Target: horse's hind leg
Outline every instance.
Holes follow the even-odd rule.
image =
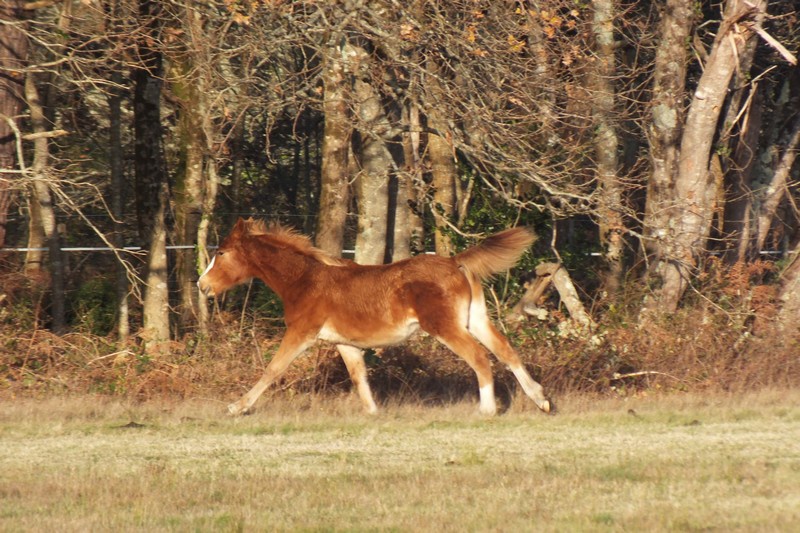
[[[229,412],[234,415],[239,415],[248,412],[268,386],[274,382],[288,367],[314,340],[313,336],[298,334],[288,329],[276,353],[268,365],[264,373],[255,386],[237,401],[228,406]]]
[[[491,365],[485,349],[463,328],[455,324],[451,327],[435,332],[429,331],[441,342],[467,362],[476,373],[479,385],[480,403],[479,409],[482,414],[494,415],[497,411]]]
[[[501,361],[506,364],[518,380],[527,396],[531,398],[542,411],[550,413],[550,403],[546,397],[542,386],[532,378],[523,365],[517,353],[513,348],[507,338],[499,332],[489,319],[486,311],[485,302],[481,299],[477,300],[473,299],[470,311],[469,331]]]
[[[360,349],[352,346],[339,344],[337,348],[347,368],[352,381],[357,390],[366,411],[370,414],[375,414],[378,410],[373,398],[367,378],[366,367],[363,356],[364,352]]]

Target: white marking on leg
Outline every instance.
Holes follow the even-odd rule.
[[[535,381],[521,364],[514,364],[520,359],[506,339],[499,334],[489,320],[484,301],[474,299],[470,309],[471,313],[469,329],[473,335],[500,359],[505,362],[518,380],[527,396],[533,400],[539,408],[545,412],[550,412],[550,404],[545,395],[543,387]]]
[[[491,415],[495,415],[497,410],[493,384],[491,383],[479,388],[480,400],[480,407],[479,409],[482,414]]]

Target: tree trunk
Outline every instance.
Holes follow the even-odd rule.
[[[592,102],[595,131],[594,142],[598,181],[601,190],[598,213],[600,237],[607,269],[605,280],[605,286],[609,293],[616,293],[621,284],[623,272],[623,240],[625,229],[623,219],[623,188],[618,177],[619,166],[618,155],[618,137],[613,119],[615,102],[614,78],[616,73],[615,63],[614,26],[614,0],[593,0],[594,14],[593,25],[596,57],[591,75],[593,88]]]
[[[426,79],[427,89],[433,97],[434,104],[426,110],[428,131],[426,150],[427,159],[430,165],[431,181],[433,192],[431,211],[436,225],[434,237],[435,251],[438,255],[449,256],[455,251],[447,230],[450,225],[456,222],[457,212],[457,201],[458,173],[455,149],[452,143],[452,133],[445,116],[437,109],[441,102],[447,101],[439,80],[441,69],[435,60],[430,59],[425,63],[430,74]]]
[[[751,236],[751,222],[752,196],[750,186],[752,179],[752,172],[757,155],[761,126],[762,91],[759,83],[748,83],[751,69],[758,43],[758,39],[751,39],[747,44],[742,55],[740,65],[733,74],[731,93],[722,123],[723,130],[715,144],[732,154],[727,170],[724,174],[717,212],[717,233],[712,227],[712,236],[716,238],[723,249],[724,260],[729,265],[745,260]]]
[[[165,351],[166,345],[170,338],[168,284],[168,262],[166,246],[167,238],[167,230],[165,222],[165,215],[168,204],[168,192],[166,183],[162,183],[158,201],[159,207],[150,226],[151,234],[149,249],[146,280],[146,289],[143,307],[143,331],[141,335],[145,342],[145,348],[148,353],[156,355]]]
[[[689,41],[694,22],[692,0],[667,0],[659,26],[659,43],[656,53],[651,109],[651,119],[648,125],[652,171],[648,181],[643,227],[644,242],[647,253],[655,256],[648,274],[657,281],[662,276],[668,256],[668,244],[672,232],[671,227],[675,217],[674,189],[677,178],[680,151],[679,146],[682,131],[686,70],[689,59]],[[646,314],[658,311],[658,304],[648,299],[643,310]]]
[[[457,215],[456,204],[457,171],[454,148],[447,140],[449,129],[446,122],[437,116],[436,112],[431,112],[428,117],[428,126],[434,132],[427,135],[427,154],[430,166],[433,190],[433,203],[431,210],[436,224],[435,237],[435,250],[438,255],[449,256],[454,252],[453,244],[446,229],[454,222]]]
[[[774,171],[771,182],[764,190],[757,192],[760,199],[757,217],[757,233],[754,252],[757,253],[763,250],[780,202],[785,197],[787,189],[787,182],[800,145],[800,115],[794,121],[784,137],[783,148],[783,153],[779,159]]]
[[[60,68],[56,67],[45,74],[38,74],[38,87],[34,84],[30,88],[34,97],[36,111],[32,114],[37,115],[34,126],[40,133],[44,132],[55,123],[58,89],[57,81]],[[48,247],[48,239],[45,234],[45,218],[50,218],[48,213],[43,214],[34,187],[28,201],[30,212],[29,223],[28,246],[29,250],[26,255],[25,272],[29,274],[35,274],[42,268],[44,252],[38,248]],[[69,30],[69,25],[72,20],[72,4],[66,2],[61,6],[57,26],[57,41],[62,45]],[[44,155],[43,164],[45,168],[49,165],[49,145],[40,142],[35,148],[35,153]],[[46,57],[50,59],[57,59],[55,54],[47,52]],[[50,204],[53,198],[45,198],[46,203]],[[26,81],[26,94],[29,89]],[[58,257],[59,262],[64,258]],[[48,190],[47,197],[51,196]]]
[[[183,247],[176,252],[176,269],[180,303],[178,311],[181,330],[186,331],[198,318],[197,262],[194,248],[203,211],[204,175],[204,162],[207,142],[204,127],[204,118],[207,112],[202,81],[189,74],[193,70],[191,65],[177,63],[174,73],[173,92],[180,102],[176,138],[179,145],[179,167],[176,174],[173,196],[177,244]],[[186,19],[191,19],[197,15],[192,10],[187,10]],[[185,62],[190,63],[192,59],[186,58]]]
[[[728,173],[725,197],[723,232],[723,244],[725,248],[725,262],[730,265],[747,260],[753,239],[753,196],[751,188],[753,172],[758,152],[759,138],[761,134],[763,97],[760,86],[753,87],[752,103],[738,134],[738,138],[733,154],[733,164]]]
[[[124,183],[121,104],[122,98],[120,91],[112,87],[108,95],[109,119],[109,157],[111,180],[111,207],[113,219],[113,232],[111,242],[117,249],[117,262],[116,267],[115,290],[117,301],[117,334],[120,341],[125,342],[130,334],[130,316],[128,302],[129,287],[128,274],[130,266],[123,258],[124,252],[120,249],[124,246],[123,223],[124,209]],[[112,83],[122,84],[122,75],[116,70],[112,75]]]
[[[682,135],[677,177],[670,211],[672,223],[666,236],[667,246],[661,250],[663,255],[657,259],[655,268],[662,278],[663,284],[654,293],[654,303],[661,312],[674,312],[686,289],[697,259],[705,252],[718,193],[716,180],[710,171],[711,151],[720,115],[730,82],[746,43],[754,34],[744,26],[738,24],[749,9],[743,0],[731,0],[726,5],[725,12],[713,46],[691,103]],[[759,25],[767,3],[763,1],[758,4],[755,23]]]
[[[244,152],[246,128],[244,115],[242,115],[233,126],[230,139],[231,153],[231,162],[230,185],[227,189],[227,195],[223,195],[223,198],[227,196],[228,215],[227,226],[231,228],[234,226],[239,216],[239,210],[241,203],[241,181],[245,166],[245,156]]]
[[[417,185],[422,182],[422,168],[420,152],[421,138],[421,128],[419,107],[414,103],[410,103],[403,108],[403,120],[405,127],[405,132],[402,139],[403,145],[404,170],[399,177],[398,206],[403,200],[407,204],[405,209],[399,206],[397,221],[395,229],[395,254],[392,261],[399,260],[417,253],[424,252],[424,233],[423,220],[421,215],[422,205],[420,198],[421,194]],[[407,249],[397,246],[400,242],[407,243]]]
[[[403,132],[401,139],[403,163],[397,175],[397,189],[392,261],[397,261],[410,257],[415,253],[424,253],[423,203],[422,198],[423,169],[421,149],[422,133],[420,106],[413,96],[420,85],[420,72],[409,72],[408,87],[406,91],[407,98],[401,102],[401,120]],[[425,18],[425,1],[415,0],[407,6],[408,11],[418,20]],[[414,50],[411,54],[411,62],[418,62],[420,54]]]
[[[52,328],[54,333],[61,334],[66,328],[64,269],[63,258],[57,225],[52,188],[57,187],[49,173],[49,139],[43,135],[34,139],[34,152],[33,163],[30,170],[33,183],[33,195],[41,222],[42,233],[47,244],[49,258]],[[48,131],[43,108],[39,100],[38,92],[32,75],[28,75],[25,84],[25,94],[29,106],[31,122],[34,133],[44,133]]]
[[[23,27],[10,23],[23,21],[22,0],[5,0],[0,7],[0,70],[0,247],[5,246],[8,215],[15,195],[14,182],[18,181],[19,175],[15,173],[16,167],[16,153],[17,139],[10,120],[16,122],[24,107],[24,75],[21,69],[27,64],[28,48],[28,39]]]
[[[776,322],[779,332],[788,335],[787,341],[791,342],[792,338],[797,339],[800,332],[800,328],[798,325],[798,319],[800,316],[800,241],[793,251],[793,259],[781,275],[781,288],[779,294],[779,300],[781,303],[781,307],[776,318]]]
[[[355,101],[359,133],[361,170],[356,179],[356,191],[358,206],[358,232],[356,240],[356,262],[363,264],[383,264],[387,258],[389,202],[389,178],[392,165],[391,156],[385,142],[384,136],[389,128],[389,123],[379,95],[372,85],[368,75],[369,58],[364,50],[357,47],[350,47],[356,56],[354,63],[363,67],[367,72],[357,74],[353,87],[353,96]]]
[[[535,62],[534,73],[535,79],[540,85],[535,103],[541,124],[540,142],[547,144],[560,144],[560,139],[557,133],[558,121],[556,111],[556,92],[553,84],[546,81],[556,79],[553,66],[554,59],[547,46],[547,40],[542,23],[542,18],[537,15],[536,11],[527,10],[528,44]]]
[[[44,266],[44,260],[45,254],[43,249],[48,245],[43,230],[43,225],[41,211],[39,207],[39,203],[33,190],[27,196],[28,213],[29,217],[28,222],[28,233],[27,246],[28,250],[25,255],[24,272],[26,276],[35,277],[41,273]]]
[[[133,71],[134,87],[134,133],[135,137],[134,150],[135,192],[137,219],[140,238],[147,243],[152,237],[152,228],[158,211],[161,186],[166,180],[162,141],[161,121],[162,65],[162,55],[148,45],[148,39],[144,38],[138,44],[138,53],[141,63]],[[157,2],[150,0],[138,0],[140,26],[147,29],[156,42],[159,38],[158,18],[160,9]]]
[[[136,182],[136,206],[140,235],[149,245],[143,313],[144,330],[143,335],[147,350],[155,352],[169,339],[168,269],[166,247],[166,227],[165,216],[168,203],[168,190],[162,144],[161,120],[162,56],[149,47],[147,39],[143,39],[139,44],[139,56],[142,62],[134,71],[134,166]],[[159,4],[150,0],[139,0],[140,25],[148,30],[154,40],[158,41]]]
[[[322,147],[321,183],[316,238],[316,244],[319,248],[336,257],[340,257],[344,246],[344,233],[349,201],[348,158],[351,135],[350,119],[348,109],[348,93],[345,81],[345,62],[343,55],[342,35],[337,34],[325,48],[323,75],[324,94],[323,98],[324,128]]]
[[[206,177],[202,208],[203,215],[197,230],[197,265],[199,271],[205,271],[209,261],[208,245],[209,229],[219,188],[219,177],[217,171],[217,164],[215,158],[206,158]],[[198,323],[201,333],[207,334],[209,318],[208,299],[204,293],[199,292],[198,301],[199,310]]]

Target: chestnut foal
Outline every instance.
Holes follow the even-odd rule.
[[[261,221],[239,219],[198,281],[198,287],[209,296],[218,295],[233,286],[255,277],[264,281],[283,300],[287,330],[281,344],[258,383],[240,399],[227,408],[235,416],[249,411],[264,390],[280,376],[294,360],[318,339],[335,343],[367,412],[374,414],[377,410],[368,382],[362,349],[393,345],[403,341],[420,328],[432,335],[465,360],[477,374],[481,413],[496,414],[496,406],[491,366],[484,345],[512,370],[525,392],[542,411],[549,412],[550,406],[541,385],[532,379],[507,339],[494,327],[488,316],[481,281],[494,274],[511,268],[535,239],[525,228],[512,228],[489,237],[478,245],[449,258],[432,255],[422,255],[385,265],[360,265],[348,260],[335,258],[312,246],[309,238],[279,225],[267,226]]]

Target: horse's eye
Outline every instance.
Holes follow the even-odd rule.
[[[217,256],[222,256],[224,255],[224,251],[218,251],[217,254]]]

